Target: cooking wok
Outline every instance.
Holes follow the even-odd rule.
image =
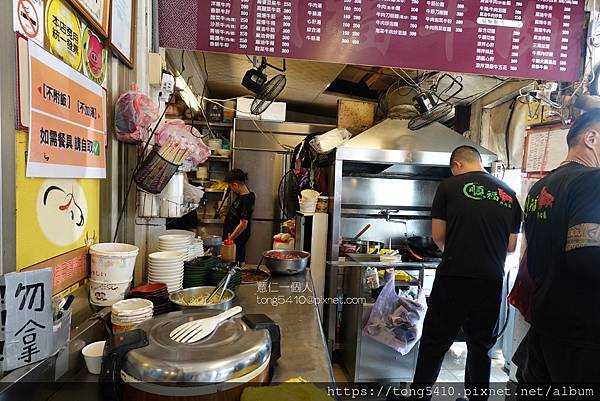
[[[442,253],[437,246],[431,237],[424,237],[419,236],[415,237],[410,237],[406,240],[411,250],[415,253],[423,256],[427,256],[431,257],[438,258],[442,257]]]

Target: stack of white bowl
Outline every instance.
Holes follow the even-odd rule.
[[[182,288],[183,283],[184,265],[184,256],[182,252],[171,251],[173,252],[156,252],[148,255],[148,281],[150,284],[157,283],[165,283],[169,292],[177,291]]]
[[[153,317],[153,303],[149,300],[138,298],[133,298],[117,302],[112,305],[111,320],[113,328],[113,332],[117,333],[131,330],[144,321]]]
[[[193,233],[189,232],[189,234],[168,234],[159,236],[159,248],[158,248],[160,252],[179,252],[183,253],[184,260],[188,260],[191,259],[190,255],[190,251],[193,243],[194,237]]]

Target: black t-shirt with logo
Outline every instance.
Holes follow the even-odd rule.
[[[600,349],[600,247],[596,246],[583,247],[566,252],[568,228],[584,225],[596,226],[596,234],[590,233],[599,237],[598,228],[600,224],[600,170],[586,167],[576,163],[570,163],[555,170],[534,185],[528,195],[525,207],[525,231],[528,249],[528,269],[534,283],[534,289],[531,301],[531,322],[539,333],[559,340]]]
[[[252,215],[254,210],[255,200],[255,194],[251,192],[247,194],[238,196],[232,203],[225,218],[223,234],[224,239],[228,237],[235,229],[239,225],[241,220],[247,220],[248,222],[247,228],[235,239],[235,244],[244,244],[249,239],[251,232]]]
[[[519,233],[521,224],[522,212],[514,191],[503,182],[492,175],[484,172],[471,172],[448,178],[440,184],[433,201],[431,218],[445,220],[447,225],[445,247],[442,262],[436,271],[436,275],[475,278],[502,281],[504,274],[504,267],[510,234]]]

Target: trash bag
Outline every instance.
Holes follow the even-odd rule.
[[[147,139],[147,130],[159,117],[159,113],[158,106],[147,96],[139,91],[135,85],[132,85],[129,91],[122,94],[118,99],[115,105],[115,135],[119,141],[130,143],[140,143]]]
[[[199,204],[204,196],[204,192],[201,187],[197,187],[186,182],[184,182],[183,193],[183,199],[185,203]]]
[[[363,335],[370,337],[404,355],[409,353],[421,336],[423,323],[427,309],[424,292],[420,289],[419,294],[415,296],[408,292],[404,292],[398,295],[395,290],[394,276],[391,275],[377,299],[367,322],[362,331]]]

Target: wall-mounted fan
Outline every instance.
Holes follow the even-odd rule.
[[[456,78],[448,74],[442,74],[428,90],[424,90],[420,89],[420,93],[412,99],[413,101],[419,113],[419,114],[411,119],[408,124],[409,129],[413,130],[417,130],[427,126],[434,122],[443,120],[453,112],[454,107],[449,101],[459,93],[463,88],[462,83]],[[442,90],[439,89],[440,83],[445,79],[450,79],[450,83]]]
[[[286,67],[286,62],[283,58],[283,67],[280,68],[268,63],[266,57],[262,57],[260,65],[257,66],[256,56],[253,61],[253,68],[247,71],[242,81],[242,85],[256,94],[251,106],[251,113],[255,115],[262,114],[276,99],[285,87],[287,80],[285,75]],[[275,76],[268,81],[265,71],[268,66],[283,73]]]

